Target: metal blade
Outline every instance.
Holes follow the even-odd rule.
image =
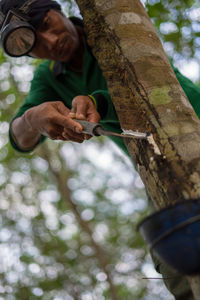
[[[102,128],[96,128],[96,132],[100,135],[109,136],[113,136],[125,138],[143,139],[147,139],[147,138],[149,135],[149,133],[143,133],[139,132],[135,131],[137,132],[132,131],[128,133],[121,133],[121,134],[105,130]]]
[[[148,133],[144,133],[136,131],[128,130],[123,130],[125,131],[121,133],[117,133],[110,131],[104,129],[101,124],[97,123],[92,123],[84,120],[80,120],[74,119],[74,121],[75,121],[82,125],[83,129],[83,131],[81,132],[94,136],[102,136],[100,135],[109,136],[114,136],[124,138],[144,139],[147,139],[150,134]]]

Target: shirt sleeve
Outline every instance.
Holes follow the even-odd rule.
[[[31,83],[31,86],[30,91],[24,102],[16,114],[13,119],[14,119],[24,114],[25,111],[33,107],[41,104],[47,101],[56,101],[59,97],[55,91],[48,82],[48,78],[49,74],[47,74],[47,71],[45,65],[41,64],[37,69],[34,74],[34,77]]]
[[[98,111],[102,119],[110,119],[110,121],[113,121],[118,120],[117,114],[114,106],[109,93],[107,90],[97,90],[90,94],[95,99],[97,111]]]
[[[51,87],[51,86],[46,79],[47,75],[45,66],[44,65],[40,65],[36,71],[34,75],[34,77],[31,83],[31,86],[29,94],[26,98],[24,102],[19,109],[11,121],[9,131],[9,138],[10,142],[14,149],[20,152],[25,153],[31,152],[34,149],[28,150],[23,150],[19,148],[11,130],[11,125],[13,121],[17,118],[21,116],[25,113],[25,111],[35,106],[42,104],[43,102],[50,101],[56,101],[54,100],[58,99],[58,95],[55,92]],[[44,141],[46,137],[45,137],[41,135],[41,137],[36,146]]]
[[[200,118],[200,87],[192,82],[192,81],[181,74],[177,68],[175,68],[172,64],[172,67],[177,78],[181,86],[195,111],[198,117]]]
[[[122,131],[119,120],[118,119],[116,111],[110,96],[109,92],[106,90],[97,90],[90,94],[94,98],[96,105],[97,111],[98,111],[101,117],[101,118],[100,122],[106,130],[112,131],[117,133],[121,133]],[[123,139],[120,137],[116,137],[112,136],[114,137],[108,137],[115,142],[128,157],[130,155],[129,154]]]

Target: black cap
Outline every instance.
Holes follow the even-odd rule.
[[[29,23],[35,28],[39,27],[41,23],[47,12],[51,9],[53,9],[61,11],[61,7],[56,1],[52,0],[25,0],[27,1],[21,0],[1,0],[0,3],[0,29],[6,16],[10,9],[11,10],[16,10],[22,13],[27,15],[29,18]]]

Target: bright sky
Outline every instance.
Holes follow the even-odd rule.
[[[181,60],[176,63],[176,67],[180,70],[181,73],[192,80],[192,81],[197,82],[199,80],[200,76],[200,68],[199,63],[195,60],[191,60],[187,62],[186,60]]]

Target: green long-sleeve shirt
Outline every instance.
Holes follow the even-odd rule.
[[[92,94],[96,100],[98,110],[101,116],[101,123],[105,129],[111,130],[117,132],[121,132],[120,125],[113,105],[108,92],[106,82],[96,60],[93,56],[88,46],[86,44],[84,55],[84,65],[82,73],[78,73],[70,70],[66,64],[64,64],[47,60],[38,67],[35,73],[31,84],[31,88],[29,94],[15,116],[14,119],[20,116],[28,109],[47,101],[63,101],[68,108],[71,108],[71,104],[74,97],[78,95],[85,95]],[[193,84],[190,80],[186,78],[175,68],[174,69],[175,74],[198,116],[200,117],[200,87]],[[126,153],[128,153],[125,145],[123,139],[115,137],[112,140]],[[20,150],[15,142],[11,134],[9,134],[12,146],[17,150],[21,152],[28,152]],[[39,142],[41,142],[46,138],[42,136]]]

